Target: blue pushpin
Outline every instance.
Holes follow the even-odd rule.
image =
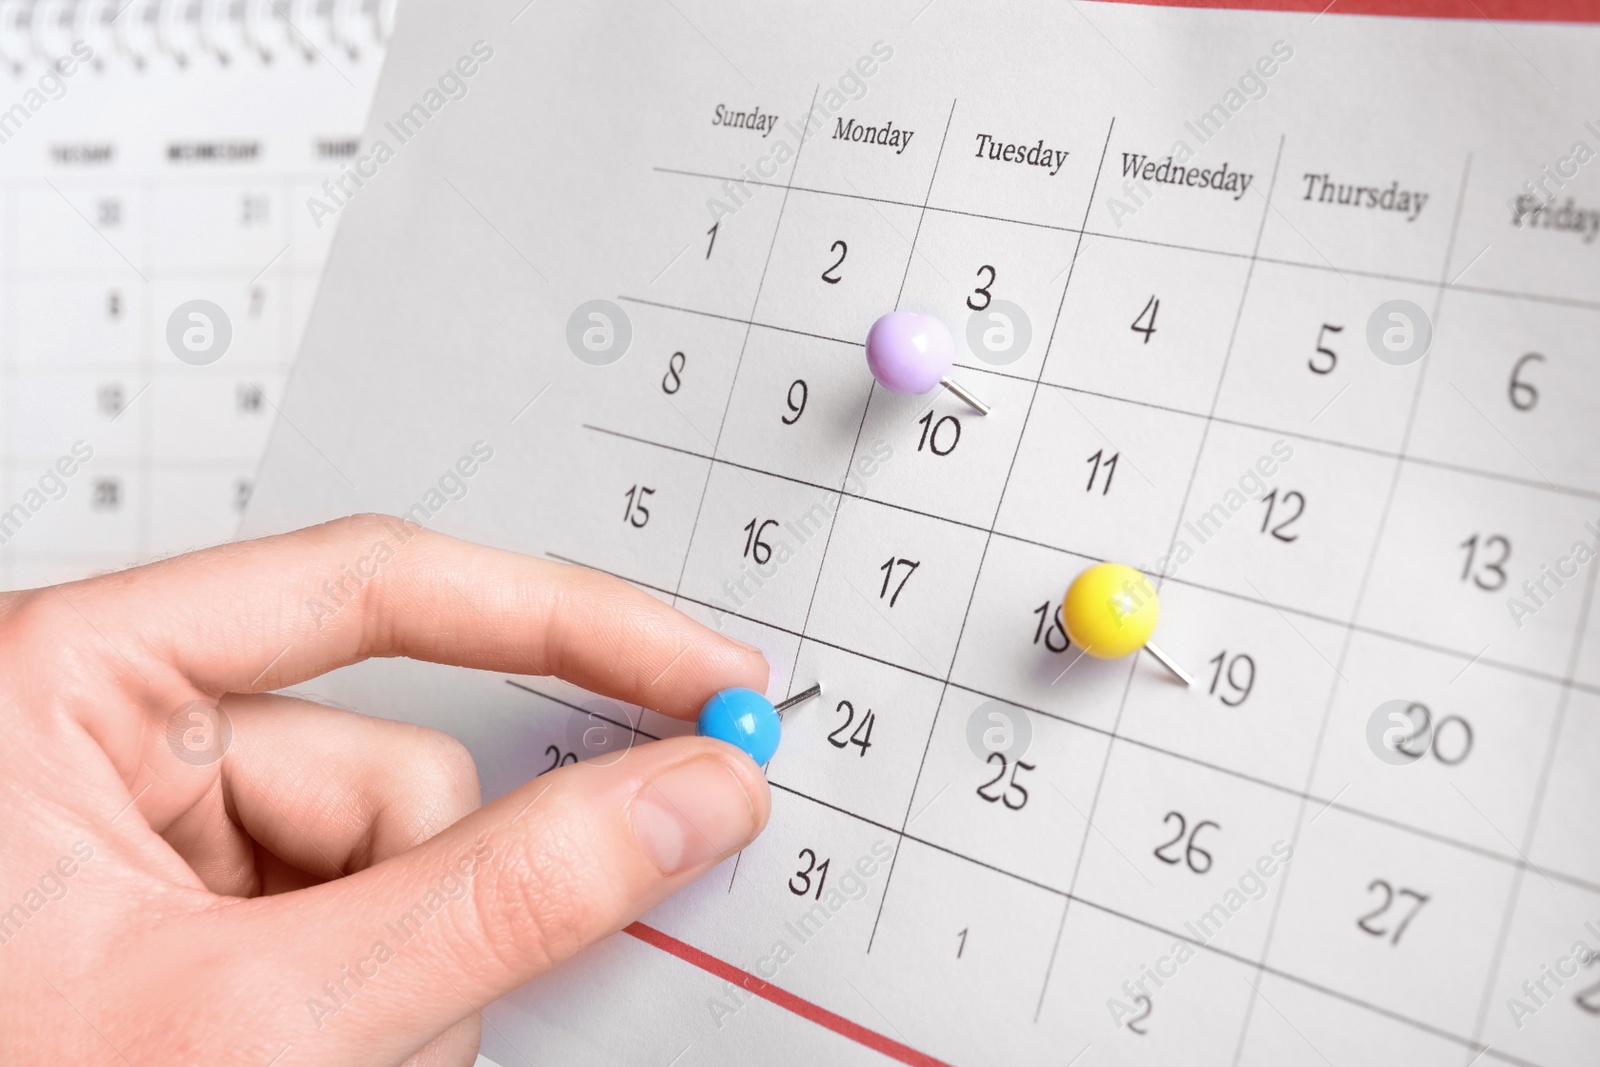
[[[821,693],[821,685],[817,684],[802,692],[788,698],[775,706],[762,694],[746,688],[732,688],[717,692],[703,707],[697,720],[696,733],[732,744],[744,751],[760,766],[768,763],[778,749],[781,733],[780,713]]]

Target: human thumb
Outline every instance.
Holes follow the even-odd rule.
[[[264,1041],[259,1062],[267,1062],[291,1045],[296,1063],[398,1062],[459,1020],[624,926],[750,842],[764,828],[770,811],[769,788],[759,768],[741,751],[713,739],[684,737],[638,746],[613,763],[585,762],[547,773],[478,810],[424,843],[358,873],[308,889],[243,902],[193,922],[213,921],[228,928],[183,933],[190,956],[206,943],[262,946],[254,966],[232,967],[217,977],[237,988],[213,988],[214,1002],[275,1020],[254,1029]]]

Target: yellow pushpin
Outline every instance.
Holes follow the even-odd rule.
[[[1159,618],[1159,602],[1156,590],[1146,575],[1138,570],[1121,564],[1099,563],[1084,570],[1071,583],[1061,608],[1062,623],[1070,640],[1086,654],[1105,659],[1124,657],[1142,648],[1151,653],[1162,665],[1187,686],[1193,686],[1192,677],[1149,640]]]

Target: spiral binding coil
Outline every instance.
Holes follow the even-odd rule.
[[[268,66],[289,61],[360,61],[367,52],[380,52],[392,31],[397,0],[0,0],[0,67],[19,75],[72,54],[75,44],[88,46],[94,57],[89,66],[102,70],[121,64],[141,71],[163,63],[182,69],[204,64],[225,69],[249,63]]]

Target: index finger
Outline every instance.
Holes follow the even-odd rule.
[[[115,646],[139,648],[180,671],[197,689],[213,694],[262,692],[288,686],[370,657],[398,656],[516,674],[557,675],[581,687],[681,718],[691,718],[714,691],[735,685],[764,690],[769,669],[761,651],[717,633],[633,586],[600,572],[461,541],[388,516],[360,515],[278,536],[221,546],[96,580],[56,588]]]

